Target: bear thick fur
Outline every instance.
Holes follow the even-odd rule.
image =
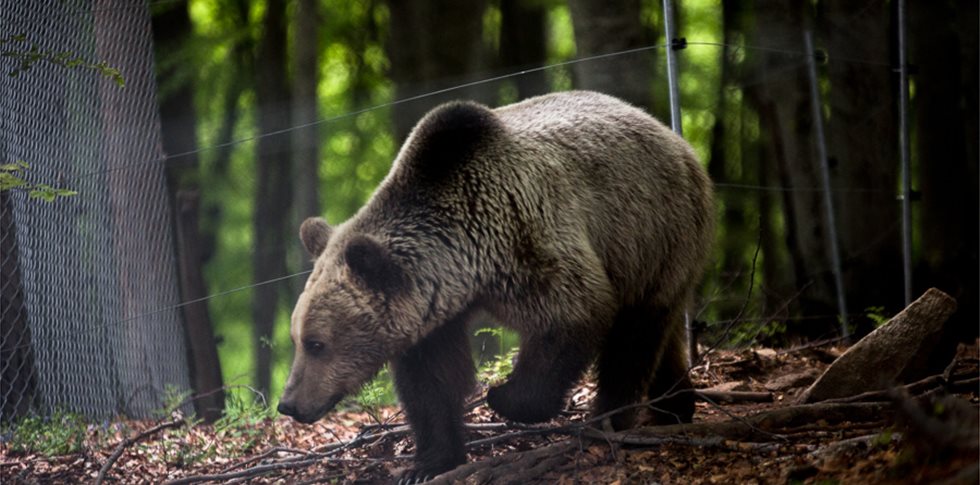
[[[465,462],[463,405],[474,386],[474,367],[466,322],[487,317],[521,334],[520,352],[509,380],[488,390],[487,404],[502,417],[524,423],[551,419],[563,409],[567,393],[591,364],[596,363],[599,389],[593,412],[604,413],[644,399],[667,395],[653,404],[655,423],[691,421],[694,405],[687,375],[683,318],[685,307],[701,275],[713,236],[712,184],[687,143],[645,112],[604,94],[577,91],[546,95],[496,109],[469,102],[446,103],[420,120],[401,149],[389,174],[363,209],[335,229],[316,217],[303,222],[301,240],[317,261],[292,316],[291,335],[297,351],[279,410],[303,422],[314,422],[391,362],[398,394],[416,438],[416,464],[409,477],[433,476]],[[609,424],[618,429],[634,425],[635,410],[612,415]]]

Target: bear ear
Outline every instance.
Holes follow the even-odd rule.
[[[348,243],[344,253],[344,259],[351,270],[365,285],[374,290],[387,293],[397,290],[403,286],[405,279],[401,268],[391,257],[390,253],[381,243],[366,235],[355,235]]]
[[[300,237],[301,241],[308,253],[312,256],[317,257],[323,252],[332,233],[332,229],[324,219],[319,217],[312,217],[306,219],[302,224],[300,230]]]

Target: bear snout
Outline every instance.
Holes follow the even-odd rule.
[[[280,402],[277,408],[278,412],[281,414],[292,417],[296,417],[297,411],[293,403],[285,401],[280,401]]]

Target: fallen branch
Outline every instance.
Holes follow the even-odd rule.
[[[186,421],[182,418],[167,422],[162,423],[132,437],[126,439],[118,445],[101,468],[93,485],[101,485],[108,471],[119,458],[126,448],[162,430],[177,427],[183,425]]]
[[[922,394],[934,389],[942,389],[946,383],[942,375],[934,375],[913,383],[898,387],[914,396]],[[888,401],[891,389],[870,391],[855,395],[841,398],[827,399],[819,402],[826,403],[844,403],[865,402]]]
[[[756,403],[773,402],[773,395],[769,392],[728,391],[721,391],[705,389],[695,390],[695,396],[705,401],[717,403],[743,403],[747,402]]]
[[[640,428],[608,434],[586,423],[522,430],[468,443],[468,447],[498,442],[530,434],[567,434],[577,436],[554,444],[524,452],[511,453],[463,465],[434,479],[433,484],[462,482],[489,483],[503,482],[522,483],[538,478],[569,460],[567,453],[576,450],[580,439],[584,438],[600,442],[637,446],[651,446],[674,444],[702,447],[745,447],[748,441],[753,448],[766,449],[785,436],[781,432],[792,432],[820,421],[827,427],[846,422],[878,421],[891,410],[891,404],[886,402],[873,403],[823,403],[793,406],[765,411],[744,417],[735,417],[729,421],[706,423],[692,423]]]
[[[508,483],[525,483],[540,476],[561,463],[567,460],[567,453],[576,450],[576,443],[571,440],[565,440],[560,442],[525,452],[501,455],[487,460],[465,464],[436,477],[428,483],[434,485],[466,482],[491,483],[505,477]]]

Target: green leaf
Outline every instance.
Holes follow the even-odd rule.
[[[28,183],[22,179],[16,176],[9,172],[5,171],[0,171],[0,191],[4,191],[23,186],[27,185]]]

